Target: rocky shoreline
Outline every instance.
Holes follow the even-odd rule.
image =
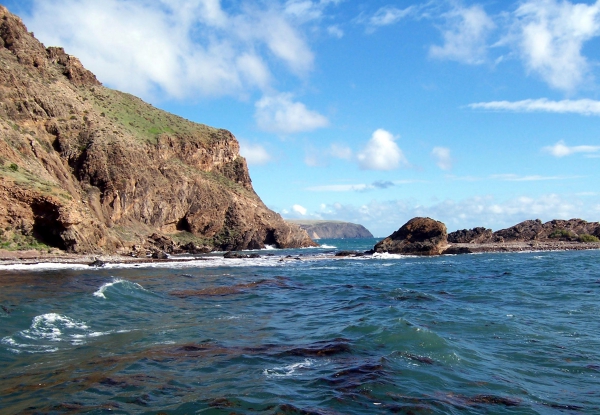
[[[97,266],[102,266],[108,264],[117,265],[124,264],[141,264],[178,263],[214,259],[216,256],[197,256],[193,258],[172,256],[163,259],[151,258],[142,258],[124,255],[86,255],[61,252],[53,252],[49,253],[31,250],[27,251],[12,251],[0,250],[0,266],[50,264],[65,264]],[[600,242],[589,243],[562,241],[552,242],[515,242],[493,243],[450,243],[441,255],[497,253],[517,253],[563,251],[600,250]],[[339,251],[341,252],[330,252],[317,255],[321,258],[360,257],[373,256],[376,252],[370,251],[365,253],[360,252]],[[230,257],[237,259],[254,258],[261,257],[255,253],[254,257],[238,255]],[[310,258],[307,256],[290,258],[296,260]],[[225,252],[222,257],[228,258]],[[402,255],[412,255],[408,253]]]

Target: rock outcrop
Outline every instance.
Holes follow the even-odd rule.
[[[446,228],[444,224],[429,218],[414,218],[389,237],[375,245],[374,252],[383,252],[412,255],[466,254],[471,253],[494,252],[519,252],[536,250],[567,250],[600,249],[600,222],[589,222],[580,219],[560,220],[554,220],[544,223],[539,220],[527,220],[512,227],[495,232],[482,227],[474,228],[470,230],[459,230],[446,235]]]
[[[307,232],[312,239],[341,239],[364,238],[373,238],[373,236],[363,225],[346,222],[338,221],[320,221],[316,220],[312,221],[298,220],[285,220],[288,222],[299,226]]]
[[[239,155],[239,144],[231,132],[194,123],[160,110],[131,95],[106,88],[74,57],[57,47],[46,48],[29,33],[21,20],[0,5],[0,243],[4,246],[34,245],[39,243],[76,253],[130,252],[156,249],[157,241],[170,252],[181,250],[232,250],[261,248],[268,244],[283,248],[315,245],[304,230],[287,223],[277,214],[267,208],[253,190],[245,159]]]
[[[538,219],[536,220],[527,220],[520,223],[509,228],[493,232],[489,229],[481,228],[476,228],[469,230],[461,230],[448,234],[448,242],[453,243],[469,243],[473,244],[490,243],[515,242],[524,242],[537,241],[546,242],[556,240],[571,241],[575,241],[584,235],[588,235],[600,237],[600,222],[589,222],[580,219],[560,220],[554,220],[544,223]]]
[[[396,254],[419,255],[426,256],[439,255],[447,248],[447,227],[441,222],[428,218],[417,217],[412,219],[387,238],[381,241],[375,245],[374,251],[380,253],[384,252]]]
[[[454,231],[448,234],[448,243],[479,243],[490,242],[494,239],[493,230],[482,227],[477,227],[472,229],[468,230],[467,229]]]

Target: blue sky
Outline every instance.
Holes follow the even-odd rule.
[[[483,226],[497,230],[527,219],[581,218],[592,221],[600,220],[600,194],[598,167],[600,159],[600,2],[545,0],[501,1],[429,1],[269,0],[263,1],[177,0],[23,0],[2,3],[18,15],[46,46],[60,45],[83,62],[106,86],[132,93],[159,107],[189,119],[232,131],[241,143],[256,191],[267,205],[287,218],[347,220],[363,224],[377,236],[387,236],[413,216],[429,216],[445,222],[450,230]]]

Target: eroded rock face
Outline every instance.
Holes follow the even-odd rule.
[[[442,254],[447,245],[447,228],[442,222],[436,221],[430,218],[417,217],[410,220],[397,231],[385,239],[376,244],[374,250],[380,253],[384,252],[396,254],[404,254],[429,256]]]
[[[494,238],[493,233],[491,229],[487,229],[483,227],[478,227],[471,229],[458,230],[448,234],[448,243],[481,243],[492,242]]]
[[[1,240],[9,241],[21,238],[32,238],[58,248],[73,252],[138,252],[162,250],[171,253],[189,247],[202,252],[208,249],[229,250],[261,248],[268,244],[283,248],[316,245],[298,226],[288,224],[277,214],[267,208],[253,190],[245,159],[239,155],[239,143],[229,131],[197,124],[157,109],[133,96],[103,87],[92,73],[83,67],[80,61],[56,47],[46,48],[29,33],[19,18],[0,5],[0,218]]]
[[[539,220],[528,220],[520,223],[512,227],[495,232],[493,236],[501,238],[507,242],[546,241],[555,239],[570,240],[577,240],[578,237],[585,234],[600,237],[600,223],[596,222],[588,222],[581,219],[559,220],[554,220],[544,223]]]

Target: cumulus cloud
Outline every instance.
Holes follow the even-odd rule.
[[[297,213],[303,216],[304,216],[308,213],[307,209],[300,205],[296,204],[297,205],[293,205],[292,208],[293,212]]]
[[[378,129],[373,134],[371,138],[363,150],[357,156],[357,158],[360,168],[366,170],[393,170],[409,164],[402,151],[395,142],[396,138],[389,132],[383,129]]]
[[[590,71],[590,65],[581,52],[585,42],[600,34],[600,0],[592,4],[573,3],[569,1],[545,0],[529,0],[520,5],[515,14],[516,20],[514,24],[514,40],[528,71],[535,73],[541,76],[544,81],[554,88],[567,91],[572,91],[582,84],[588,76]]]
[[[567,146],[565,142],[561,140],[553,146],[548,146],[543,148],[543,152],[544,151],[556,157],[560,158],[574,154],[580,153],[595,154],[600,153],[600,146],[583,145],[577,146]]]
[[[539,99],[530,99],[518,101],[500,101],[484,102],[469,104],[468,107],[474,109],[479,109],[497,111],[532,112],[569,113],[588,115],[600,116],[600,101],[588,99],[551,101],[545,98]]]
[[[264,147],[258,144],[254,144],[244,141],[240,140],[240,153],[246,160],[249,165],[262,165],[266,164],[272,160],[271,156]]]
[[[431,46],[429,52],[431,57],[442,59],[448,59],[470,64],[480,64],[485,62],[487,51],[487,39],[492,30],[496,28],[495,24],[480,5],[474,5],[470,7],[457,7],[444,15],[447,21],[446,25],[442,30],[442,34],[444,42],[442,46],[435,45]]]
[[[303,103],[294,101],[292,95],[287,93],[283,93],[277,95],[265,96],[255,104],[256,111],[255,118],[259,127],[265,131],[283,134],[290,134],[314,130],[328,126],[329,122],[327,118],[317,112],[307,109]]]
[[[452,170],[452,159],[450,149],[443,147],[435,147],[432,151],[432,156],[436,161],[436,163],[440,169],[445,170]]]
[[[582,199],[574,195],[563,196],[555,194],[550,194],[537,197],[521,196],[504,200],[498,200],[491,196],[479,196],[456,201],[447,200],[430,204],[423,204],[411,199],[388,201],[383,202],[375,201],[361,205],[355,205],[335,203],[322,206],[319,214],[325,219],[334,219],[351,221],[365,225],[376,236],[388,236],[414,216],[428,216],[444,222],[448,227],[449,231],[483,226],[498,230],[511,226],[528,219],[540,219],[544,221],[555,219],[567,219],[578,217],[589,220],[596,220],[599,210],[600,199],[596,196],[590,200],[591,196]]]
[[[270,65],[283,63],[293,74],[302,75],[313,68],[314,56],[304,37],[299,23],[295,24],[287,13],[275,5],[265,5],[245,8],[236,13],[224,11],[219,0],[164,0],[153,2],[142,0],[104,0],[100,2],[93,0],[34,0],[31,15],[24,16],[29,28],[47,45],[63,45],[67,52],[76,56],[106,84],[122,90],[146,97],[159,92],[173,98],[185,98],[199,95],[210,96],[233,95],[252,89],[266,89],[272,80]]]

